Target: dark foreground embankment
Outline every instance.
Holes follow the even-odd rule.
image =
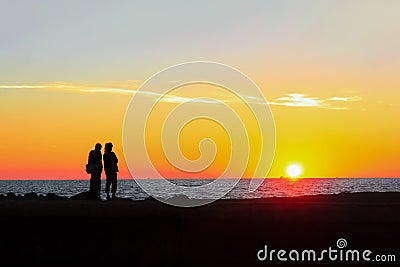
[[[96,266],[108,264],[112,266],[321,266],[399,266],[400,258],[400,193],[360,193],[325,196],[318,196],[245,200],[221,200],[205,206],[194,208],[180,208],[168,206],[154,200],[137,201],[119,200],[106,202],[102,201],[58,199],[26,200],[8,200],[3,198],[0,202],[0,266],[16,265],[29,266],[51,265],[56,266]],[[336,241],[343,237],[348,243],[344,249],[371,250],[370,258],[377,254],[396,255],[396,262],[350,262],[330,261],[327,256],[323,262],[281,262],[275,257],[272,262],[268,260],[261,262],[257,259],[257,252],[267,244],[269,250],[297,250],[312,249],[318,252],[327,248],[337,249]]]

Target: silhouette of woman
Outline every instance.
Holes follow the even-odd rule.
[[[101,175],[103,168],[101,151],[102,145],[98,143],[95,145],[95,149],[90,151],[89,155],[88,160],[89,173],[91,174],[90,183],[90,194],[95,198],[100,199],[101,179]]]
[[[118,164],[118,159],[114,152],[112,151],[113,145],[112,143],[106,143],[105,146],[105,151],[103,156],[105,173],[106,175],[106,191],[108,201],[110,198],[110,186],[112,186],[112,198],[114,199],[116,198],[117,182],[117,177],[118,167],[117,162]]]

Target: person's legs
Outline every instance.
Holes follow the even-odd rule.
[[[101,182],[101,177],[100,175],[96,181],[96,188],[95,192],[96,198],[100,199]]]
[[[113,173],[112,182],[112,197],[115,198],[116,198],[117,184],[117,173],[115,173],[114,175]]]
[[[107,200],[110,199],[110,194],[109,196],[110,191],[111,181],[109,174],[106,174],[106,186],[105,188]]]
[[[89,192],[92,194],[94,194],[95,190],[95,183],[94,176],[95,175],[91,174],[90,183]]]
[[[101,185],[101,173],[92,173],[91,175],[90,182],[90,186],[89,191],[91,195],[95,198],[99,198],[100,196],[99,192]]]

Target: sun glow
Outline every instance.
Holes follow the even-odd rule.
[[[286,170],[287,175],[291,178],[295,178],[299,177],[302,173],[303,172],[302,167],[298,164],[292,164],[288,166]]]

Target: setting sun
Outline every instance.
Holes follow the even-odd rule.
[[[301,175],[303,170],[301,166],[297,164],[292,164],[288,166],[286,170],[287,175],[292,178],[295,178]]]

